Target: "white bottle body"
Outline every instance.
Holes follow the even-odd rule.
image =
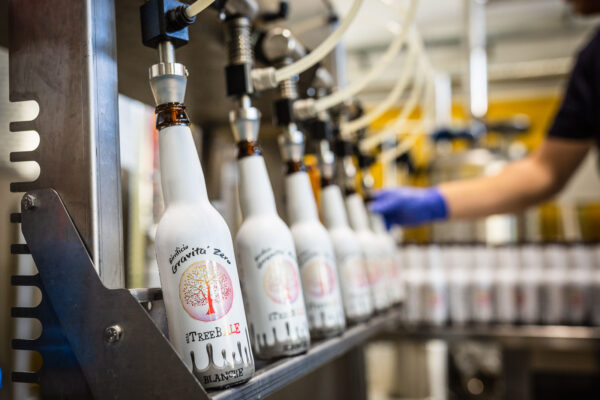
[[[475,323],[482,324],[490,323],[493,318],[493,304],[492,300],[493,296],[493,271],[494,255],[492,249],[484,245],[477,245],[475,248],[475,262],[473,276],[471,295],[471,306],[472,319]]]
[[[435,326],[440,326],[446,324],[448,317],[448,305],[447,284],[442,263],[443,263],[439,246],[430,244],[427,248],[427,255],[428,259],[426,272],[423,287],[424,321],[428,324]]]
[[[592,273],[592,298],[591,321],[592,325],[596,326],[600,326],[600,244],[596,244],[589,249],[590,252],[592,252],[593,268]]]
[[[242,158],[238,161],[240,193],[240,202],[244,216],[244,220],[238,231],[236,238],[236,251],[249,324],[251,340],[255,357],[266,359],[297,354],[307,350],[310,343],[310,337],[300,276],[293,238],[290,230],[277,214],[272,191],[263,157],[257,155]]]
[[[316,338],[324,338],[342,333],[345,327],[345,319],[333,244],[328,232],[318,219],[316,205],[308,175],[304,171],[289,174],[285,179],[288,207],[288,212],[300,270],[303,290],[311,337]]]
[[[575,244],[569,247],[569,266],[567,286],[567,301],[568,313],[566,314],[568,323],[576,325],[582,325],[587,322],[589,317],[591,308],[593,267],[593,260],[590,253],[585,245],[579,244]]]
[[[364,259],[360,247],[360,242],[354,231],[349,228],[341,192],[337,185],[328,185],[321,190],[321,205],[324,222],[330,234],[333,243],[338,269],[346,319],[350,323],[358,323],[366,320],[373,314],[373,307],[370,287]]]
[[[352,228],[357,234],[360,246],[365,262],[375,310],[381,312],[387,309],[390,305],[389,292],[383,260],[381,252],[381,244],[379,239],[369,228],[369,224],[366,210],[362,198],[357,194],[352,194],[346,197],[346,206],[350,223]]]
[[[408,245],[404,248],[406,263],[405,275],[406,287],[405,310],[405,321],[409,324],[414,325],[424,322],[425,318],[425,306],[423,303],[423,294],[427,264],[427,258],[424,246],[412,245]]]
[[[512,246],[504,246],[496,248],[495,286],[495,318],[498,323],[511,324],[517,321],[517,267],[519,263],[518,253],[516,247]]]
[[[469,273],[472,269],[470,253],[465,246],[458,245],[454,246],[448,246],[443,249],[444,258],[448,263],[447,271],[448,283],[449,318],[453,324],[462,325],[466,324],[471,318],[470,311],[470,292]]]
[[[567,268],[568,262],[567,250],[564,245],[547,245],[544,249],[544,262],[545,262],[542,292],[542,321],[546,324],[562,324],[566,320],[565,316],[567,300],[566,295]]]
[[[519,296],[520,300],[519,309],[519,321],[525,324],[534,324],[539,323],[541,315],[541,290],[543,274],[543,254],[541,245],[528,244],[521,247],[521,261],[519,289]]]
[[[156,237],[156,250],[169,330],[169,338],[185,363],[194,373],[205,388],[222,388],[249,380],[255,370],[242,296],[230,232],[223,218],[208,201],[202,172],[189,128],[185,126],[171,126],[160,131],[161,176],[167,207],[158,225]]]
[[[397,264],[396,247],[395,239],[386,231],[383,217],[379,214],[369,213],[369,216],[371,228],[377,237],[381,255],[385,279],[387,283],[388,301],[390,305],[394,304],[398,304],[402,301],[403,295],[403,285]]]

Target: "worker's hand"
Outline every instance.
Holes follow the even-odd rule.
[[[397,188],[380,190],[374,194],[374,199],[370,205],[370,211],[382,214],[385,220],[388,229],[393,225],[417,225],[438,220],[442,220],[448,218],[448,209],[446,200],[440,191],[435,187],[427,188],[405,187],[399,187]]]

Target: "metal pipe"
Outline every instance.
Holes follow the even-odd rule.
[[[175,63],[175,50],[173,44],[169,41],[163,41],[158,44],[158,48],[159,56],[160,63]]]

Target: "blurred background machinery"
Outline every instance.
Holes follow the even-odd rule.
[[[492,173],[509,161],[524,156],[539,145],[555,111],[576,52],[600,21],[573,16],[568,4],[560,0],[490,1],[451,0],[443,2],[420,0],[415,22],[436,73],[435,134],[420,135],[412,148],[397,159],[391,168],[376,162],[371,168],[376,187],[392,184],[430,185],[449,180]],[[318,398],[342,397],[351,362],[366,365],[364,394],[372,398],[498,399],[579,398],[599,392],[597,378],[600,368],[597,327],[468,327],[395,328],[367,345],[308,375],[319,387]],[[69,121],[37,120],[65,132],[64,140],[94,140],[89,137],[76,138],[67,131],[71,123],[87,124],[90,107],[105,107],[116,120],[95,121],[97,131],[104,130],[113,142],[119,141],[121,170],[117,170],[118,153],[98,164],[102,170],[81,169],[82,181],[63,182],[65,192],[96,196],[94,200],[71,198],[73,204],[97,204],[102,213],[122,212],[123,226],[104,226],[100,232],[91,220],[81,223],[90,229],[81,233],[95,258],[116,271],[123,261],[125,275],[106,278],[106,286],[136,288],[159,286],[153,243],[155,225],[163,209],[158,176],[157,137],[154,127],[151,92],[147,88],[146,66],[154,62],[155,53],[139,44],[139,1],[111,2],[85,1],[103,17],[90,26],[102,26],[97,33],[98,63],[109,70],[96,72],[112,78],[96,90],[96,101],[106,99],[101,90],[119,91],[118,103],[90,102]],[[9,18],[26,24],[33,11],[24,6],[19,15],[9,13],[8,0],[0,1],[0,139],[0,211],[0,241],[5,251],[0,252],[0,335],[1,398],[36,398],[36,389],[10,383],[8,371],[35,369],[42,363],[38,356],[6,347],[12,337],[36,338],[42,329],[35,320],[10,319],[10,306],[34,307],[41,296],[35,287],[12,287],[9,276],[35,273],[30,255],[11,256],[8,251],[9,243],[24,243],[17,225],[8,223],[10,214],[19,212],[20,193],[9,193],[10,183],[34,181],[42,169],[49,168],[58,182],[61,169],[74,165],[59,165],[60,153],[46,155],[37,164],[25,158],[10,160],[9,152],[32,151],[45,140],[35,135],[36,125],[13,122],[38,119],[45,101],[52,101],[51,93],[59,93],[50,81],[44,98],[28,102],[26,76],[20,76],[19,87],[10,90],[22,94],[9,100]],[[403,243],[434,244],[488,244],[597,242],[600,238],[600,189],[596,151],[592,151],[566,189],[553,201],[519,215],[494,216],[480,221],[441,223],[397,232]],[[190,31],[192,42],[177,53],[179,58],[192,72],[186,101],[207,179],[209,195],[235,233],[239,222],[234,154],[227,115],[232,106],[226,95],[223,68],[226,58],[222,28],[215,12],[204,12]],[[334,77],[334,85],[342,86],[365,73],[382,55],[399,21],[384,19],[395,2],[368,0],[341,45],[324,63]],[[332,29],[349,6],[342,0],[289,1],[288,18],[281,23],[291,29],[308,50],[315,47]],[[261,139],[267,166],[281,165],[270,108],[276,93],[265,92],[256,102],[263,114]],[[399,72],[389,69],[357,97],[367,111],[385,97]],[[82,189],[92,173],[99,182],[117,180],[120,172],[121,192]],[[73,37],[70,46],[84,46],[86,24],[73,25],[62,22],[65,28],[57,34]],[[399,115],[406,97],[369,126],[376,131]],[[292,399],[307,393],[302,379],[272,396]],[[276,194],[283,193],[283,175],[277,167],[268,170]],[[65,58],[60,75],[66,83],[75,61]],[[70,18],[77,21],[86,10],[58,1],[71,10]],[[279,1],[260,1],[261,10],[277,11]],[[418,107],[410,114],[408,126],[427,111]],[[314,90],[304,76],[299,83],[300,92]],[[83,92],[64,107],[74,107],[87,98]],[[70,54],[70,48],[42,55],[48,57]],[[81,208],[79,214],[82,222],[94,212]],[[278,208],[283,211],[283,195],[277,196]],[[324,383],[330,378],[339,384],[329,387]]]

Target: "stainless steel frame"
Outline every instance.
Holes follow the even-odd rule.
[[[61,196],[97,267],[103,283],[109,288],[124,287],[118,119],[115,17],[113,0],[91,0],[79,1],[55,0],[42,2],[30,0],[10,0],[9,5],[9,47],[10,101],[36,100],[39,105],[39,116],[33,121],[11,123],[10,129],[14,132],[34,130],[40,134],[40,146],[34,151],[11,153],[11,161],[37,161],[41,170],[39,178],[33,182],[20,182],[11,184],[11,192],[22,192],[39,188],[54,188]]]

